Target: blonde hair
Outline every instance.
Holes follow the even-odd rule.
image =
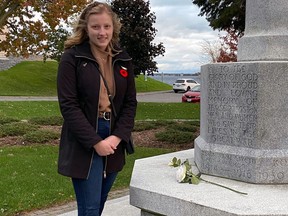
[[[113,50],[114,46],[114,45],[118,44],[121,25],[120,21],[116,13],[113,12],[110,6],[106,3],[97,2],[93,2],[87,6],[86,7],[82,12],[75,27],[73,31],[73,34],[65,41],[64,46],[65,49],[71,48],[73,46],[81,43],[88,39],[87,30],[86,32],[87,26],[87,24],[89,16],[93,14],[101,14],[105,12],[111,16],[113,25],[113,35],[109,45]]]

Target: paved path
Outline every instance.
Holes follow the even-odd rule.
[[[183,92],[175,93],[171,89],[171,91],[151,92],[145,93],[139,93],[137,94],[137,98],[138,102],[155,102],[166,103],[177,102],[181,102],[181,100]]]
[[[129,195],[124,195],[124,196],[117,198],[111,199],[106,202],[104,210],[102,214],[102,216],[140,216],[140,209],[137,208],[129,204]],[[77,209],[76,202],[70,202],[68,204],[51,208],[40,210],[25,214],[27,216],[77,216]]]
[[[0,101],[56,101],[58,100],[57,97],[50,96],[50,97],[34,96],[0,96]]]
[[[129,195],[127,195],[116,199],[112,199],[107,201],[103,212],[102,215],[103,216],[140,216],[141,210],[129,204]],[[68,212],[58,215],[59,216],[77,216],[77,210],[73,210],[73,211]]]
[[[177,102],[181,102],[182,93],[174,93],[171,89],[171,91],[147,92],[145,93],[139,93],[137,94],[137,98],[138,102],[157,102],[166,103]],[[0,101],[57,101],[57,97],[49,96],[50,97],[32,96],[0,96]]]

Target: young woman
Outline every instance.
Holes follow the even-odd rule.
[[[106,199],[118,172],[122,169],[125,163],[125,146],[129,141],[134,124],[137,103],[133,69],[131,59],[126,52],[118,46],[119,34],[121,25],[116,15],[106,3],[94,2],[83,10],[73,34],[65,43],[65,51],[59,64],[57,84],[59,104],[64,120],[60,143],[58,166],[58,172],[63,175],[71,177],[76,196],[78,209],[78,215],[101,215]],[[109,101],[108,94],[112,95]]]

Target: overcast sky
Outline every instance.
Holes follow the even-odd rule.
[[[205,61],[201,47],[201,43],[204,43],[204,40],[213,41],[218,39],[219,31],[213,31],[204,17],[198,16],[200,9],[193,4],[191,0],[150,0],[151,12],[155,12],[156,18],[156,22],[154,26],[158,31],[155,40],[156,43],[163,42],[165,49],[164,57],[160,56],[155,59],[158,64],[159,72],[196,72],[200,71],[200,67]]]
[[[201,46],[205,41],[217,41],[219,37],[219,31],[213,31],[204,17],[198,16],[200,10],[196,5],[192,4],[192,0],[149,0],[150,4],[150,12],[155,12],[156,18],[156,22],[154,26],[158,31],[154,41],[156,44],[163,42],[165,49],[164,56],[160,56],[155,59],[160,72],[196,73],[200,71],[200,66],[207,62],[203,57],[203,52]],[[101,0],[99,1],[105,2],[105,0]]]

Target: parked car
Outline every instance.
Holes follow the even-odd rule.
[[[179,78],[181,79],[177,79],[173,85],[173,89],[176,94],[179,91],[188,91],[194,87],[194,86],[199,85],[199,83],[193,79],[187,78]]]
[[[200,85],[196,85],[198,86],[194,86],[193,88],[182,95],[182,102],[195,103],[200,102]]]

